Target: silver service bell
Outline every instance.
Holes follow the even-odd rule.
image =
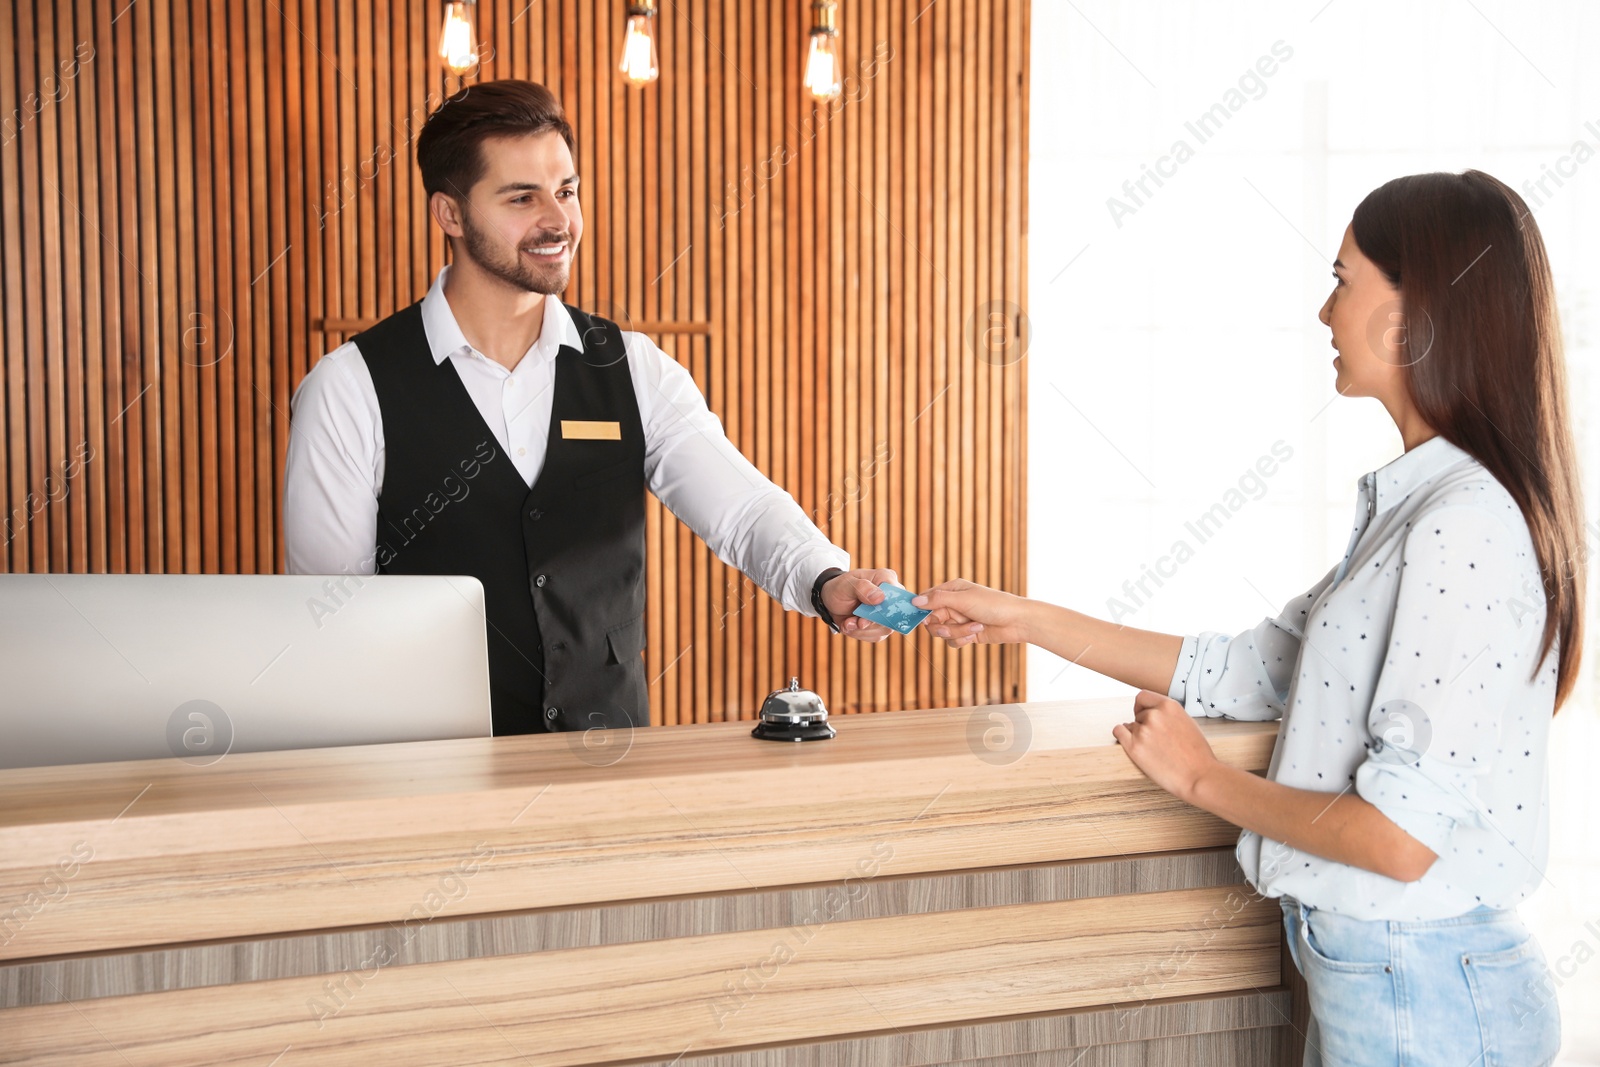
[[[796,676],[787,689],[776,690],[767,697],[760,710],[758,723],[752,731],[754,738],[779,741],[803,741],[831,739],[837,732],[827,723],[828,713],[821,698],[816,693],[801,688]]]

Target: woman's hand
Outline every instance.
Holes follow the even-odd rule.
[[[933,611],[924,624],[934,635],[945,640],[950,647],[959,648],[972,643],[1027,643],[1032,601],[964,580],[957,579],[932,588],[912,600],[913,605]]]
[[[1112,732],[1134,764],[1159,786],[1188,803],[1194,803],[1198,781],[1220,765],[1208,743],[1193,719],[1178,702],[1164,695],[1143,689],[1135,695],[1134,722],[1116,725]]]

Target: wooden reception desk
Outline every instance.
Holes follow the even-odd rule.
[[[1244,886],[1232,856],[1233,829],[1150,785],[1110,738],[1132,703],[1124,699],[841,716],[833,741],[783,744],[752,739],[749,722],[226,756],[206,767],[174,759],[0,772],[0,1063],[122,1067],[503,1064],[1078,1064],[1278,1064],[1293,1045],[1279,909]],[[1266,768],[1277,724],[1207,721],[1201,725],[1223,761],[1257,771]]]

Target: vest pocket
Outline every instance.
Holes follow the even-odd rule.
[[[588,488],[620,477],[632,470],[639,472],[642,478],[642,468],[635,462],[629,459],[599,469],[577,477],[573,483],[576,488]]]
[[[635,663],[646,646],[645,618],[641,615],[607,631],[607,639],[610,650],[610,662],[616,664]]]

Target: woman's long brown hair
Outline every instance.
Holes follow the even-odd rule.
[[[1538,559],[1547,611],[1535,674],[1559,637],[1555,707],[1560,707],[1574,686],[1581,657],[1586,551],[1578,464],[1567,411],[1565,366],[1549,263],[1539,229],[1520,195],[1493,177],[1472,169],[1461,174],[1427,173],[1394,179],[1369,194],[1355,210],[1352,225],[1355,242],[1400,291],[1411,361],[1407,369],[1410,394],[1422,418],[1444,437],[1476,458],[1512,495],[1526,520]]]

